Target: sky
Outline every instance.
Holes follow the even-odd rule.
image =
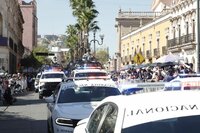
[[[153,0],[93,0],[95,4],[96,8],[96,9],[99,13],[98,17],[96,19],[101,30],[96,34],[96,39],[100,41],[99,35],[102,34],[104,35],[104,41],[103,45],[95,46],[100,48],[103,47],[109,47],[109,53],[112,58],[114,54],[114,53],[118,51],[117,38],[117,31],[115,27],[116,22],[115,19],[118,15],[119,8],[123,11],[151,11],[151,7]],[[76,19],[77,18],[73,17],[71,8],[69,5],[69,0],[36,0],[37,4],[38,29],[38,34],[40,35],[55,34],[53,35],[65,34],[66,29],[67,25],[74,24],[76,23]],[[92,33],[91,35],[90,33],[89,41],[93,39]],[[30,0],[23,0],[27,2],[32,1]]]

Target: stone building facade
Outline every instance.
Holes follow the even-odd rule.
[[[9,73],[16,73],[18,68],[18,64],[20,63],[20,58],[21,60],[24,51],[24,47],[22,43],[22,41],[23,25],[24,21],[20,7],[17,0],[1,0],[0,3],[0,69],[3,69]]]
[[[22,13],[24,19],[23,30],[24,28],[23,33],[23,41],[22,41],[26,51],[27,53],[28,51],[30,52],[32,51],[35,46],[36,48],[37,42],[38,26],[37,9],[37,5],[36,0],[33,0],[29,2],[21,1],[23,0],[18,0],[19,2]]]

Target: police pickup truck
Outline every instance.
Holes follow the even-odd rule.
[[[62,82],[62,80],[66,78],[66,76],[64,72],[62,71],[45,71],[44,73],[43,71],[39,80],[38,90],[39,92],[39,99],[43,99],[43,97],[47,97],[51,95],[55,89],[57,85],[61,82]]]

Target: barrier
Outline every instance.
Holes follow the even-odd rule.
[[[153,82],[151,83],[146,82],[142,83],[137,83],[137,87],[142,88],[144,89],[141,90],[136,92],[139,93],[144,93],[158,91],[164,90],[165,86],[165,82]]]
[[[141,90],[139,90],[134,93],[145,93],[149,92],[160,91],[164,90],[166,82],[143,82],[132,80],[130,81],[126,80],[122,80],[124,81],[120,81],[119,86],[120,91],[122,92],[122,91],[127,89],[130,88],[144,88]]]

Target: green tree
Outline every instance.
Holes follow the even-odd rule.
[[[96,59],[102,64],[106,64],[108,62],[109,58],[107,57],[109,57],[109,53],[105,50],[98,50],[96,53]]]
[[[78,32],[77,27],[74,25],[68,25],[67,28],[66,32],[67,36],[65,42],[66,45],[69,49],[69,54],[70,52],[69,56],[71,57],[68,57],[72,60],[74,60],[77,55],[77,51],[78,47],[77,48],[78,38],[77,34]]]
[[[48,53],[49,52],[47,47],[43,46],[38,46],[34,48],[33,51],[33,56],[36,60],[42,64],[50,64],[51,60],[47,57],[49,56],[37,56],[36,54],[37,52],[41,52]]]
[[[37,68],[41,67],[42,65],[42,63],[37,60],[34,56],[32,52],[31,54],[22,59],[21,60],[21,66],[25,67],[26,68],[30,67]]]

